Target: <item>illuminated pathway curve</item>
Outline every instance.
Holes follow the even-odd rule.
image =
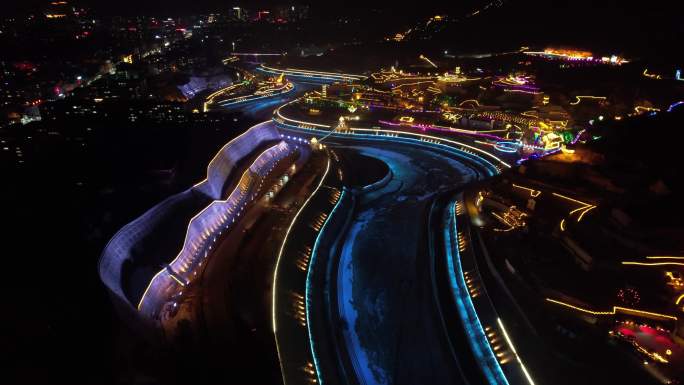
[[[346,128],[345,132],[331,132],[330,125],[296,120],[283,114],[282,107],[274,112],[274,122],[285,135],[315,137],[337,151],[350,151],[381,160],[389,166],[392,177],[388,183],[376,190],[355,190],[354,208],[336,217],[351,215],[346,227],[332,234],[322,233],[327,249],[315,249],[312,253],[328,257],[318,262],[312,261],[309,269],[325,269],[329,272],[325,282],[318,281],[311,285],[311,290],[329,294],[318,295],[319,302],[327,303],[328,310],[321,314],[321,307],[314,300],[317,296],[308,294],[306,306],[309,344],[317,380],[322,383],[400,384],[405,383],[467,383],[472,380],[495,384],[506,384],[506,378],[492,377],[491,372],[472,370],[464,374],[460,367],[464,362],[474,368],[473,353],[490,349],[488,342],[469,339],[466,335],[458,341],[453,339],[454,332],[464,334],[462,324],[452,312],[446,316],[442,311],[444,300],[452,304],[458,297],[445,298],[435,284],[435,275],[444,273],[444,266],[438,272],[433,265],[439,246],[432,241],[431,222],[433,204],[439,195],[461,188],[469,182],[493,176],[513,164],[510,156],[504,159],[478,146],[466,137],[443,138],[416,132],[381,129]]]
[[[346,327],[344,331],[345,343],[360,383],[373,384],[434,383],[461,383],[461,376],[447,347],[432,293],[426,235],[427,215],[431,199],[440,191],[462,185],[479,177],[478,171],[446,154],[394,144],[387,144],[374,147],[355,147],[362,154],[380,159],[389,165],[393,174],[392,181],[382,189],[362,196],[343,242],[337,279],[339,313]]]
[[[381,384],[408,383],[465,383],[451,352],[432,287],[427,236],[427,219],[432,199],[440,193],[495,174],[506,165],[493,158],[485,159],[486,154],[474,155],[478,150],[465,147],[468,152],[458,151],[458,145],[451,146],[395,136],[391,131],[381,136],[360,131],[354,135],[325,132],[279,124],[281,131],[301,135],[306,133],[320,138],[326,136],[325,143],[341,151],[352,151],[384,161],[392,170],[392,178],[388,184],[376,191],[359,193],[351,221],[339,243],[342,247],[328,252],[339,260],[338,269],[325,291],[337,292],[337,300],[330,300],[332,320],[340,319],[340,325],[330,325],[332,329],[342,329],[339,354],[349,367],[343,371],[354,374],[355,379],[347,379],[348,383]],[[335,383],[340,380],[332,378],[323,370],[319,375],[322,383]],[[468,355],[469,347],[459,346]],[[317,341],[319,336],[313,334],[312,340]]]

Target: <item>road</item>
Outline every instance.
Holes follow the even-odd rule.
[[[286,103],[301,96],[306,92],[319,87],[320,89],[320,85],[298,82],[293,82],[294,86],[294,90],[286,94],[263,99],[262,100],[250,101],[227,107],[220,107],[229,111],[240,111],[246,115],[260,121],[264,121],[271,118],[273,110]]]
[[[330,285],[337,294],[337,302],[328,304],[340,320],[340,325],[330,325],[331,329],[340,326],[343,330],[342,352],[348,355],[346,361],[352,368],[356,379],[348,379],[348,383],[375,384],[464,383],[457,363],[451,350],[437,305],[432,282],[428,236],[428,216],[432,200],[442,192],[455,189],[481,177],[484,173],[465,162],[456,159],[452,153],[421,146],[410,146],[401,143],[366,141],[336,138],[326,143],[337,151],[352,151],[384,161],[392,171],[392,180],[379,190],[358,194],[358,203],[338,249],[329,251],[331,255],[339,260],[338,269]]]

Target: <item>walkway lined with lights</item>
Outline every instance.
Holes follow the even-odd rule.
[[[472,300],[471,295],[466,283],[460,252],[465,250],[466,244],[462,234],[458,232],[456,220],[456,208],[458,201],[454,200],[449,206],[445,216],[445,222],[444,235],[448,272],[451,290],[457,306],[458,312],[472,351],[479,366],[489,385],[507,385],[508,381],[490,345]]]
[[[462,193],[448,205],[444,218],[444,237],[449,281],[453,297],[468,340],[477,362],[490,385],[514,383],[535,385],[533,380],[517,351],[510,336],[489,297],[479,272],[467,226],[458,227],[458,217],[467,220],[467,214],[462,201]],[[504,346],[496,336],[503,336],[506,342]]]
[[[330,235],[330,227],[334,225],[343,204],[349,203],[351,197],[341,185],[339,166],[328,157],[325,169],[316,186],[298,210],[287,230],[278,254],[273,278],[272,319],[273,328],[284,384],[309,383],[335,383],[336,371],[334,362],[331,354],[320,354],[330,350],[325,337],[326,333],[319,329],[328,327],[319,299],[323,294],[320,282],[322,269],[324,273],[327,263],[321,255],[321,245]],[[291,140],[298,140],[299,138],[282,135]]]

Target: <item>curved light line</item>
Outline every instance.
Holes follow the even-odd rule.
[[[372,132],[378,132],[393,133],[414,136],[422,137],[437,140],[441,142],[445,142],[468,148],[486,155],[494,159],[506,167],[510,168],[511,166],[503,160],[488,152],[473,146],[468,145],[464,143],[443,138],[434,136],[415,133],[393,130],[368,129],[354,128],[349,128],[353,131]]]
[[[318,191],[321,187],[330,169],[330,159],[328,158],[326,169],[317,187],[307,199],[298,211],[290,224],[287,230],[277,256],[273,282],[272,305],[272,323],[274,334],[277,330],[276,317],[276,299],[277,275],[278,269],[285,245],[289,239],[289,235],[300,214],[312,198]]]
[[[165,268],[157,272],[152,278],[149,282],[141,297],[141,298],[137,306],[137,310],[140,312],[143,301],[152,285],[152,284],[161,273],[165,271]]]
[[[529,192],[531,197],[538,197],[542,192],[539,190],[537,190],[512,183],[512,185],[513,187],[521,189],[526,190]]]
[[[469,344],[476,357],[478,364],[490,384],[503,384],[508,385],[508,381],[490,345],[478,316],[471,298],[466,289],[461,262],[459,247],[454,244],[452,239],[457,232],[456,213],[455,207],[458,201],[454,200],[449,206],[447,221],[444,231],[446,256],[451,291],[457,306],[459,316],[466,329]]]
[[[281,106],[276,109],[276,115],[280,118],[286,121],[293,122],[299,124],[325,128],[331,128],[331,126],[330,125],[320,124],[302,121],[297,120],[289,118],[286,117],[282,115],[280,111],[282,108],[287,106],[296,102],[298,100],[293,100]]]
[[[309,343],[311,352],[316,370],[319,385],[323,383],[321,376],[319,363],[315,353],[313,334],[311,330],[310,313],[309,309],[310,281],[312,273],[312,269],[322,235],[327,225],[344,198],[345,190],[343,190],[341,195],[322,226],[315,240],[307,271],[305,290],[305,305],[307,329],[309,337]]]
[[[349,77],[362,78],[366,78],[366,76],[362,75],[351,74],[330,72],[320,71],[308,70],[304,69],[286,68],[285,71],[289,71],[307,73],[318,74],[329,75],[342,76]]]
[[[477,154],[442,143],[438,143],[438,139],[432,142],[415,138],[407,137],[402,137],[398,135],[388,134],[387,140],[394,140],[404,142],[408,141],[417,142],[422,145],[430,145],[439,146],[448,151],[452,151],[460,156],[467,157],[473,157],[482,162],[486,163],[486,166],[491,167],[490,171],[490,175],[494,175],[500,173],[500,169],[488,160]],[[345,134],[312,128],[304,128],[282,122],[276,121],[279,126],[285,126],[286,129],[291,129],[305,131],[313,131],[328,136],[334,134],[348,138],[355,138],[346,134]],[[361,134],[353,134],[355,135],[370,140],[382,140],[383,135]],[[371,131],[388,132],[384,130],[373,130]],[[409,135],[412,133],[406,132],[400,132]]]
[[[282,69],[271,67],[265,65],[261,65],[260,68],[269,71],[280,73],[284,73],[287,75],[288,72],[292,74],[298,74],[312,76],[327,77],[336,77],[341,79],[354,80],[362,80],[366,78],[365,76],[361,75],[338,73],[334,73],[328,72],[297,69],[290,68]]]
[[[190,230],[190,225],[196,218],[200,216],[215,203],[223,203],[227,202],[234,193],[240,189],[240,182],[228,195],[226,199],[220,200],[214,200],[201,211],[199,213],[192,217],[188,226],[184,240],[188,239],[188,234]],[[262,156],[266,154],[277,147],[282,146],[280,145],[285,142],[281,142],[264,150],[245,170],[242,174],[238,181],[240,181],[250,172],[252,167],[260,161]],[[167,265],[170,266],[174,264],[181,255],[184,249],[184,246],[174,260]]]
[[[627,265],[649,266],[684,266],[684,263],[680,262],[648,262],[628,261],[624,261],[620,264]]]
[[[676,305],[679,305],[681,300],[684,299],[684,294],[683,294],[679,296],[676,301]]]
[[[676,321],[677,317],[669,315],[646,311],[636,309],[628,308],[617,306],[613,306],[612,311],[595,311],[584,308],[567,303],[562,301],[556,300],[550,298],[546,298],[546,301],[556,304],[582,312],[594,315],[615,315],[618,310],[651,316],[662,318],[672,319]]]
[[[520,365],[523,372],[530,385],[535,385],[535,384],[526,368],[516,350],[500,318],[497,318],[497,321],[504,336],[506,340],[517,360]]]
[[[671,259],[680,260],[684,260],[684,257],[680,256],[647,256],[646,259]]]

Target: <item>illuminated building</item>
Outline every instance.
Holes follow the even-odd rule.
[[[557,59],[575,62],[580,62],[602,64],[621,65],[629,62],[625,59],[616,55],[608,56],[596,57],[592,52],[573,49],[553,48],[547,48],[543,51],[524,51],[525,54],[529,55],[542,57],[552,59]]]

